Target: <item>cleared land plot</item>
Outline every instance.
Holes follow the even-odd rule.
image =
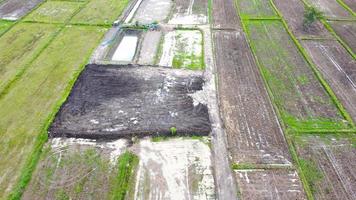
[[[294,35],[298,37],[307,37],[328,38],[332,38],[332,36],[320,21],[317,21],[313,23],[310,27],[306,28],[303,26],[305,6],[301,0],[288,0],[290,1],[282,0],[274,0],[274,2],[277,8],[282,14],[284,18],[287,22]]]
[[[0,36],[14,24],[14,22],[6,21],[4,21],[0,20]]]
[[[103,28],[89,27],[66,27],[46,49],[28,68],[22,76],[11,89],[0,101],[0,119],[0,133],[1,137],[0,144],[0,173],[3,177],[0,181],[0,196],[7,196],[17,182],[22,169],[27,167],[25,164],[27,159],[31,159],[31,153],[35,146],[47,133],[43,126],[48,122],[48,118],[53,115],[58,103],[70,85],[69,83],[82,68],[93,50],[99,42],[105,31]]]
[[[356,21],[345,22],[339,21],[332,21],[328,22],[330,23],[332,27],[341,39],[345,41],[347,44],[352,50],[355,55],[356,51]]]
[[[336,41],[307,41],[302,42],[303,46],[308,51],[319,70],[328,82],[347,110],[356,123],[356,62],[340,44]]]
[[[0,6],[0,18],[4,19],[15,20],[16,20],[22,17],[32,10],[33,9],[40,3],[44,0],[25,0],[27,1],[21,0],[6,0],[8,1],[4,1]]]
[[[213,28],[218,29],[237,29],[237,24],[236,24],[239,20],[235,6],[234,0],[213,0],[212,3],[212,20]]]
[[[239,188],[240,194],[242,199],[261,200],[268,199],[302,200],[307,199],[304,192],[303,187],[295,170],[285,170],[282,169],[278,170],[240,170],[235,172],[237,181],[239,184]]]
[[[207,15],[208,7],[208,1],[204,0],[176,0],[175,3],[174,9],[174,13],[172,17],[169,22],[169,24],[206,24],[208,21],[208,13]]]
[[[211,160],[211,154],[209,146],[205,142],[194,139],[178,139],[180,138],[157,142],[152,142],[146,139],[139,143],[139,150],[137,154],[139,157],[140,161],[138,169],[134,194],[129,196],[135,196],[131,199],[197,199],[201,200],[216,199],[214,181]]]
[[[202,90],[203,80],[200,73],[194,73],[190,71],[180,70],[173,70],[165,68],[145,67],[115,66],[108,66],[88,65],[77,81],[67,101],[62,107],[50,129],[50,135],[56,137],[61,137],[104,138],[141,137],[151,135],[208,135],[210,131],[210,125],[207,106],[193,101],[192,95],[196,92]],[[173,126],[176,131],[172,131]]]
[[[45,146],[39,162],[33,175],[31,181],[26,189],[22,199],[112,199],[124,199],[125,193],[120,194],[120,192],[125,192],[133,186],[132,182],[135,180],[134,173],[136,167],[138,163],[138,157],[124,152],[128,142],[121,140],[106,143],[87,140],[82,140],[78,141],[70,139],[61,139],[57,138],[49,141]]]
[[[83,3],[71,2],[52,1],[48,1],[40,6],[40,7],[33,12],[24,19],[26,21],[46,22],[51,23],[63,23],[65,22],[72,17],[72,16],[79,8],[83,6]]]
[[[168,19],[170,13],[172,8],[173,2],[174,1],[168,0],[143,0],[143,1],[140,5],[140,6],[136,12],[132,22],[138,22],[141,24],[147,24],[155,22],[162,22]]]
[[[0,38],[0,46],[7,48],[0,48],[0,92],[2,92],[7,85],[13,80],[15,79],[16,75],[23,71],[26,66],[33,58],[49,41],[54,32],[59,30],[55,25],[37,24],[27,24],[22,23],[18,24]]]
[[[72,23],[87,24],[106,24],[111,25],[122,13],[130,1],[131,0],[91,0],[85,7],[85,8],[80,11],[71,21]]]
[[[162,35],[162,33],[157,31],[149,31],[144,34],[144,37],[140,47],[139,57],[138,58],[138,62],[139,64],[148,65],[153,65],[155,61],[158,50],[159,45]]]
[[[251,52],[243,35],[239,32],[216,31],[213,35],[215,48],[216,65],[217,65],[219,85],[218,84],[221,105],[220,109],[223,114],[223,119],[228,137],[228,148],[232,156],[232,162],[237,163],[268,164],[290,164],[290,158],[287,146],[281,128],[279,127],[278,120],[274,112],[261,77]]]
[[[307,0],[307,2],[309,2],[314,6],[324,13],[324,15],[328,18],[342,19],[353,18],[353,16],[336,1],[338,0]]]
[[[342,0],[347,6],[353,10],[353,12],[356,12],[356,4],[354,0]]]
[[[242,18],[247,18],[262,17],[260,18],[267,17],[276,17],[276,14],[269,0],[236,0],[238,10],[241,17]]]
[[[353,144],[347,139],[340,136],[326,135],[322,135],[318,136],[299,136],[296,141],[296,145],[300,160],[302,170],[309,184],[315,198],[315,199],[330,200],[341,199],[339,200],[352,199],[356,199],[356,153],[355,144]],[[354,141],[356,136],[352,136]]]
[[[282,118],[287,125],[292,128],[301,130],[330,129],[346,128],[348,124],[344,119],[339,111],[329,96],[326,92],[311,68],[298,50],[290,37],[285,30],[281,22],[273,21],[249,21],[247,24],[247,29],[251,46],[257,57],[263,74],[272,93],[272,99],[278,108]]]
[[[198,30],[177,30],[169,32],[164,35],[164,40],[161,49],[160,55],[161,55],[159,63],[160,66],[167,66],[175,68],[185,68],[195,70],[200,70],[205,68],[204,64],[203,51],[203,46],[202,48],[203,42],[202,33]]]

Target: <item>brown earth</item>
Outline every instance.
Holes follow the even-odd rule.
[[[234,2],[234,0],[213,0],[212,3],[212,24],[213,28],[218,29],[235,29],[237,28],[237,24],[239,20],[235,7]]]
[[[164,136],[172,134],[171,130],[172,126],[176,128],[176,134],[181,136],[188,135],[208,135],[210,132],[210,124],[207,106],[195,101],[190,95],[202,90],[204,81],[201,72],[196,72],[185,70],[151,67],[140,67],[109,65],[105,66],[101,65],[88,65],[79,77],[67,101],[63,104],[52,125],[49,131],[51,137],[74,137],[96,139],[111,139],[136,136],[140,137],[156,135]]]
[[[296,146],[300,158],[315,165],[316,169],[305,169],[309,171],[318,171],[313,173],[317,173],[320,174],[320,178],[311,183],[313,192],[315,199],[330,200],[348,200],[356,199],[356,149],[348,140],[335,138],[334,136],[329,135],[327,136],[323,135],[322,137],[316,136],[306,136],[299,138]],[[311,177],[307,177],[308,180]]]
[[[304,17],[304,13],[305,7],[301,0],[291,0],[287,1],[283,0],[274,0],[274,2],[277,8],[282,14],[284,18],[287,22],[289,27],[295,35],[297,37],[305,37],[332,38],[332,36],[324,26],[321,22],[318,21],[312,24],[310,27],[306,28],[303,25]]]
[[[277,170],[242,170],[236,171],[236,178],[240,184],[239,183],[240,193],[241,199],[246,200],[264,200],[269,199],[298,200],[302,200],[306,199],[305,194],[297,173],[295,170],[288,170],[281,169]]]
[[[18,19],[22,17],[32,10],[33,9],[40,3],[44,0],[25,0],[27,1],[19,0],[7,0],[0,5],[0,18],[7,19]]]
[[[342,103],[346,108],[353,119],[356,123],[356,62],[346,50],[336,41],[317,40],[315,41],[310,40],[306,40],[302,42],[302,44],[309,54],[323,76],[328,82]]]
[[[219,84],[218,84],[222,116],[228,137],[228,144],[230,152],[232,155],[232,161],[236,163],[275,164],[286,164],[290,163],[290,158],[285,140],[277,118],[274,112],[265,88],[260,74],[246,40],[243,34],[239,32],[216,31],[213,35],[215,46],[215,53]]]
[[[352,50],[355,55],[356,51],[356,21],[345,22],[339,21],[332,21],[328,22],[330,23],[332,27],[335,31],[340,37],[343,41],[347,43],[347,44]]]
[[[342,19],[348,19],[353,18],[351,14],[346,10],[335,0],[306,0],[309,2],[314,6],[324,13],[324,14],[327,18]]]

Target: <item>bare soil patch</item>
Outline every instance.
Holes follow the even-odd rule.
[[[351,144],[349,140],[345,138],[339,138],[332,135],[324,135],[320,136],[302,136],[297,140],[297,151],[304,165],[303,174],[304,172],[311,187],[315,199],[331,200],[340,199],[356,199],[356,151],[355,146]]]
[[[239,183],[239,186],[241,195],[241,199],[261,200],[268,199],[285,199],[302,200],[306,199],[301,182],[299,180],[298,173],[294,170],[285,170],[282,169],[278,170],[242,170],[236,171],[236,178]]]
[[[50,136],[55,137],[64,137],[103,138],[109,139],[125,137],[155,135],[172,135],[171,128],[175,127],[177,135],[208,135],[210,131],[210,124],[207,106],[193,100],[191,96],[196,92],[202,89],[204,81],[201,73],[182,70],[174,70],[165,68],[147,67],[113,66],[88,65],[77,81],[67,101],[62,107],[50,129]]]
[[[353,21],[348,22],[336,21],[331,21],[328,23],[330,23],[332,27],[335,31],[348,45],[351,48],[354,53],[356,53],[356,21],[352,22]]]
[[[207,15],[208,7],[208,1],[204,0],[177,0],[176,2],[175,0],[175,5],[173,11],[173,15],[169,22],[169,24],[206,24],[208,21],[208,13]]]
[[[306,40],[302,42],[304,47],[309,53],[309,54],[318,68],[330,85],[343,104],[346,108],[353,119],[356,123],[356,62],[346,50],[336,41],[316,41]]]
[[[304,15],[304,14],[305,7],[301,0],[291,0],[287,1],[283,0],[274,0],[274,2],[277,8],[282,14],[285,20],[287,21],[288,25],[294,34],[298,37],[313,37],[332,38],[332,36],[320,21],[318,21],[314,23],[309,27],[307,29],[303,27]]]
[[[233,162],[238,163],[269,164],[290,164],[290,158],[285,140],[277,118],[274,112],[266,91],[264,84],[246,40],[241,32],[216,31],[213,35],[215,45],[216,61],[219,84],[218,84],[221,107],[221,111],[228,138],[228,144]]]
[[[27,1],[19,0],[7,0],[0,5],[0,18],[4,19],[15,20],[16,20],[22,17],[32,10],[34,8],[40,3],[44,0],[25,0]]]
[[[159,46],[162,35],[162,33],[158,31],[149,31],[145,33],[143,37],[142,42],[139,48],[139,54],[137,63],[139,64],[146,65],[153,65],[155,61],[156,56]]]
[[[310,3],[324,13],[325,16],[329,18],[342,19],[353,18],[351,14],[346,10],[335,0],[308,0]]]
[[[352,12],[356,12],[356,4],[354,0],[344,0],[342,1],[354,11]]]
[[[212,20],[213,28],[218,29],[235,29],[237,28],[237,24],[239,21],[235,7],[234,0],[213,0],[212,3]]]
[[[155,22],[162,22],[168,19],[170,13],[172,8],[173,3],[172,0],[144,0],[141,4],[136,13],[132,21],[134,23],[138,22],[142,24],[147,24]]]

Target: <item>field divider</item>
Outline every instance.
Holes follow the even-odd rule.
[[[342,1],[344,0],[336,0],[342,7],[354,16],[356,16],[356,13],[347,5]]]
[[[232,169],[235,170],[271,170],[282,169],[293,170],[295,169],[293,165],[291,164],[259,164],[241,163],[236,163],[232,164]]]
[[[279,17],[243,17],[240,19],[245,20],[249,20],[253,21],[253,20],[257,21],[262,20],[260,21],[267,20],[281,20],[281,18]]]
[[[305,59],[322,85],[329,95],[336,106],[343,116],[349,123],[351,127],[355,127],[355,125],[351,117],[339,100],[327,82],[326,82],[321,74],[305,50],[291,31],[281,12],[278,10],[273,1],[274,0],[270,0],[272,6],[275,10],[276,12],[281,18],[282,23],[290,37],[291,37],[297,47],[299,51]]]
[[[347,51],[353,58],[354,59],[356,59],[356,55],[350,47],[342,40],[329,24],[324,18],[321,18],[320,20],[324,26],[338,41]],[[305,1],[307,0],[301,0],[305,6],[310,7],[312,6],[307,2]],[[335,19],[331,20],[329,21],[335,21]]]

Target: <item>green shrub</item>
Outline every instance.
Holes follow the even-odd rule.
[[[306,7],[304,13],[304,18],[303,25],[304,29],[308,30],[310,27],[314,22],[323,18],[322,12],[318,11],[316,8],[312,7]]]

